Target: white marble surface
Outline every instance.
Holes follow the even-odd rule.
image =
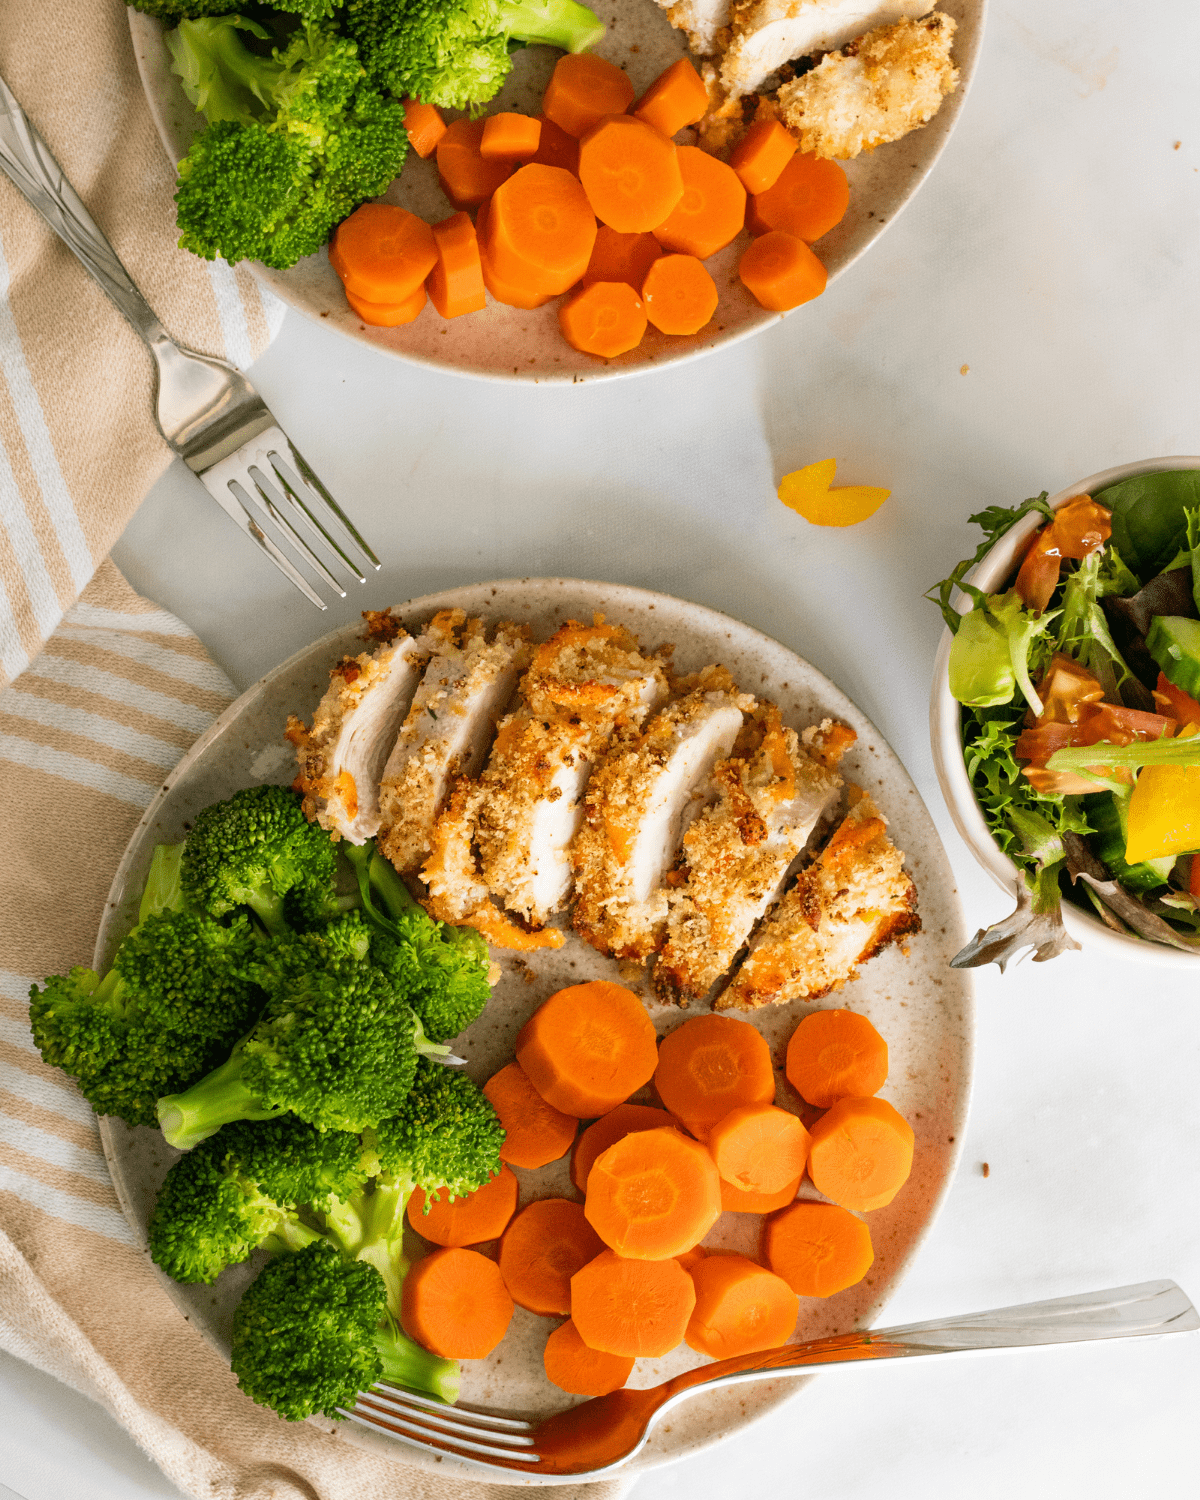
[[[944,833],[972,927],[1000,916],[1006,904],[953,835],[933,779],[926,729],[929,670],[941,623],[920,593],[975,544],[965,516],[1135,457],[1200,451],[1197,203],[1200,198],[1200,99],[1194,83],[1200,16],[1195,0],[1154,0],[1130,26],[1127,0],[993,0],[982,64],[961,125],[932,179],[870,254],[825,297],[759,339],[676,372],[568,389],[512,389],[408,370],[289,315],[279,340],[252,372],[257,386],[387,561],[382,578],[322,619],[252,554],[189,479],[174,471],[151,494],[116,553],[132,582],[191,622],[239,684],[353,611],[458,582],[518,574],[573,574],[656,587],[724,609],[771,633],[827,671],[879,725],[910,768]],[[1170,1275],[1200,1299],[1200,986],[1194,978],[1075,956],[980,977],[976,1089],[963,1166],[922,1256],[889,1310],[898,1322]],[[1194,1495],[1200,1466],[1200,1336],[1174,1340],[825,1375],[782,1412],[702,1458],[641,1479],[633,1500],[723,1500],[747,1490],[818,1500],[937,1497]],[[89,1403],[11,1360],[0,1360],[0,1481],[28,1500],[175,1495],[121,1431]],[[848,532],[813,530],[777,502],[773,485],[790,467],[836,455],[842,481],[889,485],[894,495],[874,519]]]

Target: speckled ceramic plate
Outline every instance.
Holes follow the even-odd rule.
[[[768,327],[784,315],[764,310],[742,286],[735,269],[749,238],[745,233],[708,263],[721,294],[717,312],[704,330],[692,337],[668,337],[651,328],[637,349],[608,362],[577,353],[562,338],[557,319],[558,299],[530,313],[489,301],[484,311],[447,321],[430,305],[409,325],[391,329],[368,327],[350,310],[324,250],[284,272],[254,266],[255,274],[291,306],[385,352],[422,363],[494,379],[571,382],[634,373],[691,358]],[[961,83],[929,124],[897,142],[845,164],[851,187],[850,209],[840,225],[816,244],[831,280],[844,272],[885,230],[932,169],[959,115],[979,54],[986,0],[943,0],[937,7],[958,21],[953,53]],[[609,29],[596,51],[625,69],[639,94],[668,65],[687,52],[685,42],[653,0],[606,0],[592,5]],[[132,10],[128,12],[137,62],[158,131],[172,160],[182,158],[200,122],[170,68],[159,21]],[[542,92],[559,53],[543,46],[518,50],[507,85],[487,108],[537,113]],[[433,223],[454,212],[438,185],[435,165],[412,154],[385,196]]]
[[[827,1301],[803,1301],[796,1337],[804,1339],[872,1324],[912,1258],[948,1186],[963,1136],[971,1073],[972,1004],[970,980],[947,965],[966,937],[950,867],[930,817],[902,765],[872,725],[827,678],[778,643],[722,614],[661,594],[594,582],[530,579],[475,585],[411,601],[395,611],[410,631],[444,607],[527,623],[543,639],[567,618],[589,619],[595,610],[632,629],[646,646],[674,642],[676,667],[686,672],[720,660],[744,687],[779,701],[785,721],[798,729],[828,714],[853,725],[860,738],[842,763],[845,774],[868,789],[884,810],[918,888],[923,929],[905,952],[893,947],[865,966],[860,978],[821,1005],[843,1004],[869,1015],[890,1044],[890,1079],[883,1092],[915,1127],[916,1147],[912,1176],[893,1204],[869,1215],[876,1260],[865,1282]],[[116,942],[131,926],[152,849],[157,842],[179,840],[198,809],[252,783],[290,779],[293,755],[282,734],[288,711],[308,715],[327,685],[329,667],[343,654],[363,649],[350,625],[300,651],[243,694],[183,758],[141,820],[116,875],[97,945],[96,967],[106,966]],[[616,965],[573,937],[558,952],[527,955],[524,964],[503,956],[504,974],[485,1013],[455,1044],[480,1083],[511,1058],[516,1031],[543,1000],[569,982],[618,977]],[[573,1402],[545,1380],[540,1355],[554,1322],[517,1309],[510,1331],[492,1358],[465,1364],[462,1400],[511,1414],[545,1416]],[[630,1464],[637,1471],[682,1457],[742,1428],[796,1392],[799,1383],[786,1379],[693,1398]],[[101,1130],[119,1200],[135,1231],[142,1237],[154,1197],[173,1155],[157,1132],[105,1119]],[[262,1261],[228,1269],[209,1289],[162,1281],[180,1310],[227,1358],[233,1308]],[[454,1463],[357,1427],[312,1419],[345,1439],[448,1472]],[[808,1008],[800,1003],[763,1010],[751,1018],[769,1040],[780,1071],[788,1035]],[[724,1214],[705,1243],[755,1254],[759,1216]],[[539,1172],[519,1172],[523,1203],[540,1196],[574,1195],[565,1160]],[[649,1386],[701,1361],[683,1346],[664,1359],[638,1361],[630,1384]],[[660,1034],[683,1022],[689,1013],[656,1004],[645,986],[642,993]],[[796,1099],[781,1085],[779,1103],[794,1108]]]

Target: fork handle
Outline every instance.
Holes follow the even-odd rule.
[[[153,352],[170,339],[166,332],[34,127],[4,79],[0,76],[0,167],[76,256]]]

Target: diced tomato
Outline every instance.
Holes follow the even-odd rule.
[[[1040,612],[1046,609],[1058,584],[1061,564],[1060,555],[1050,552],[1052,527],[1048,525],[1037,534],[1020,567],[1013,587],[1027,608]]]
[[[1053,550],[1061,559],[1082,560],[1108,540],[1111,534],[1111,514],[1085,494],[1069,500],[1057,510],[1050,528],[1053,538]]]
[[[1042,767],[1028,766],[1022,768],[1022,774],[1040,795],[1050,796],[1082,795],[1096,792],[1103,789],[1093,780],[1087,778],[1082,774],[1070,771],[1051,771]],[[1097,772],[1106,780],[1117,779],[1102,770]]]
[[[1189,884],[1189,892],[1195,900],[1200,901],[1200,854],[1193,854],[1190,861]]]
[[[1016,758],[1028,761],[1036,767],[1044,767],[1050,756],[1057,750],[1089,742],[1082,738],[1077,724],[1041,721],[1033,727],[1024,729],[1016,741],[1014,752]]]
[[[1082,705],[1103,700],[1104,690],[1098,679],[1072,658],[1062,653],[1055,653],[1045,672],[1038,691],[1044,706],[1042,715],[1034,723],[1041,725],[1049,723],[1076,723]]]
[[[1094,744],[1104,742],[1120,745],[1174,736],[1177,722],[1164,716],[1106,703],[1087,703],[1080,708],[1078,726],[1082,733],[1079,744]]]
[[[1200,726],[1200,703],[1169,681],[1160,670],[1154,694],[1157,703],[1164,713],[1183,725],[1190,724]]]

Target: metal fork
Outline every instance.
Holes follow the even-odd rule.
[[[451,1407],[389,1385],[377,1385],[341,1413],[350,1420],[387,1433],[414,1446],[429,1448],[484,1467],[518,1471],[532,1480],[569,1476],[592,1480],[613,1472],[640,1450],[658,1419],[692,1394],[750,1381],[801,1375],[818,1367],[931,1355],[991,1351],[1098,1340],[1160,1336],[1198,1329],[1200,1317],[1182,1290],[1172,1281],[1162,1280],[942,1320],[829,1337],[702,1366],[648,1390],[622,1389],[536,1423],[460,1407]]]
[[[347,592],[293,522],[298,521],[314,543],[362,584],[367,579],[356,561],[322,520],[322,515],[343,530],[348,541],[375,570],[382,564],[292,443],[250,383],[232,365],[177,346],[162,327],[5,82],[0,77],[0,166],[106,293],[149,348],[156,365],[156,419],[163,436],[239,528],[312,603],[324,610],[326,602],[262,526],[259,513],[269,519],[278,535],[324,584],[344,598]]]

